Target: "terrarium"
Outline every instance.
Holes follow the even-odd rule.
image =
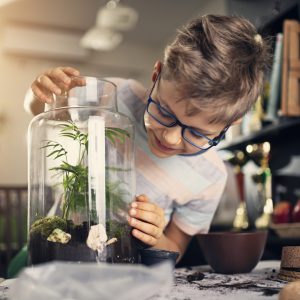
[[[59,96],[53,95],[53,104],[46,106],[45,111],[34,118],[29,125],[28,134],[28,167],[29,171],[28,188],[29,263],[36,264],[52,260],[108,262],[117,263],[137,263],[137,252],[134,241],[131,235],[131,229],[127,222],[127,211],[135,193],[134,162],[134,130],[133,125],[129,118],[119,113],[117,109],[117,95],[116,86],[111,82],[91,77],[72,77],[71,87]]]

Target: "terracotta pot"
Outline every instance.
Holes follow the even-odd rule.
[[[250,272],[257,264],[262,257],[266,242],[268,231],[254,231],[252,232],[213,232],[206,234],[201,234],[197,235],[197,238],[206,260],[215,272],[224,274],[245,273]]]

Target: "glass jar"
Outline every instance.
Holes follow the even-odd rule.
[[[28,201],[29,263],[36,264],[54,260],[79,261],[95,261],[118,263],[136,263],[138,257],[134,241],[130,233],[131,229],[127,222],[127,216],[129,205],[135,194],[134,159],[134,128],[130,119],[117,111],[117,95],[116,86],[111,82],[91,77],[72,77],[71,88],[59,96],[53,95],[53,105],[46,105],[45,112],[34,117],[29,126],[28,133],[28,144],[29,194]]]

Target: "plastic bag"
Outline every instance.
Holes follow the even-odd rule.
[[[19,277],[12,285],[8,295],[9,299],[16,300],[46,300],[59,299],[72,300],[87,299],[91,300],[96,299],[106,300],[116,299],[120,300],[145,299],[166,299],[166,295],[170,292],[173,280],[172,267],[170,263],[163,263],[150,268],[140,265],[109,264],[101,263],[97,264],[87,263],[80,263],[53,262],[31,267],[25,268]]]

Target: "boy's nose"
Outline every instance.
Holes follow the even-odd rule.
[[[163,133],[163,137],[167,144],[172,145],[176,145],[180,143],[182,139],[181,131],[182,131],[181,127],[179,126],[174,126],[176,127],[166,128]]]

